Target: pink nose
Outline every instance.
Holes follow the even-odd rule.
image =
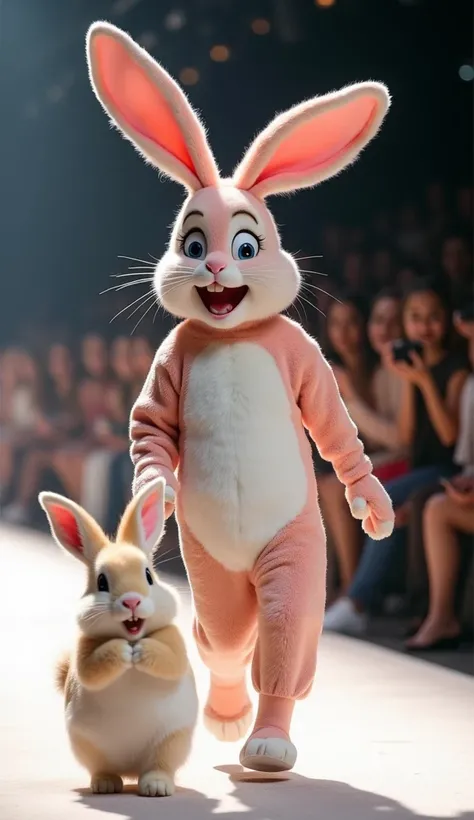
[[[226,265],[224,263],[218,262],[207,262],[206,265],[207,270],[213,274],[214,276],[218,274],[220,272],[225,269]]]
[[[130,597],[126,599],[121,600],[124,607],[128,608],[134,612],[134,610],[138,607],[141,602],[141,599],[137,597]]]

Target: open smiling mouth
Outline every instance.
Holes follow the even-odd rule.
[[[247,285],[233,288],[224,287],[216,283],[207,287],[195,287],[203,304],[210,313],[217,318],[223,318],[231,313],[243,300],[249,289]]]
[[[132,617],[132,618],[122,622],[125,628],[130,635],[134,635],[139,633],[144,623],[144,619]]]

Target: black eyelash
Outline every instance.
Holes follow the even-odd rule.
[[[265,241],[265,237],[257,235],[255,237],[257,240],[259,244],[259,250],[265,249],[264,243]]]

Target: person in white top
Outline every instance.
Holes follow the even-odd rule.
[[[444,491],[431,497],[425,506],[423,522],[423,543],[426,559],[429,583],[429,603],[428,614],[416,633],[406,644],[407,650],[430,650],[455,648],[459,642],[461,627],[455,611],[455,592],[459,575],[461,551],[458,536],[459,532],[474,536],[474,373],[468,377],[463,389],[460,411],[460,430],[454,459],[462,468],[461,472],[449,481],[443,481]],[[459,332],[469,340],[469,357],[474,369],[474,319],[466,322],[458,318],[454,321]]]

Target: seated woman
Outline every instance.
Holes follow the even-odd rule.
[[[405,468],[404,453],[399,441],[396,420],[400,408],[401,380],[384,367],[381,360],[372,369],[370,392],[366,390],[364,396],[357,388],[357,379],[351,378],[348,369],[336,364],[335,373],[342,396],[371,457],[376,472],[381,479],[388,468],[392,474],[398,474]],[[341,577],[343,594],[354,577],[360,554],[361,543],[360,530],[355,524],[344,498],[344,488],[331,472],[320,480],[320,491],[325,519],[333,540]],[[380,358],[386,346],[401,335],[401,300],[396,292],[388,289],[381,292],[375,299],[372,305],[367,327],[368,339],[373,352]]]
[[[378,363],[373,373],[372,382],[373,408],[354,391],[344,374],[340,375],[339,386],[351,417],[368,447],[375,472],[379,477],[394,477],[406,469],[406,451],[400,442],[397,423],[401,405],[402,381],[393,371],[384,365],[384,357],[387,347],[402,335],[401,318],[401,299],[397,291],[387,288],[379,293],[373,301],[367,327],[369,342],[378,359]]]
[[[72,358],[69,349],[61,343],[52,345],[48,353],[46,373],[39,393],[40,399],[37,413],[36,430],[36,437],[25,454],[19,473],[18,484],[14,500],[4,511],[5,519],[11,523],[21,524],[28,523],[31,503],[36,499],[42,474],[50,464],[52,452],[72,436],[74,428],[78,426],[78,419]]]
[[[461,398],[460,431],[455,454],[455,461],[462,466],[462,473],[443,483],[446,490],[430,497],[424,509],[423,524],[423,545],[425,553],[429,584],[429,600],[428,613],[415,635],[406,642],[407,648],[413,650],[428,650],[454,648],[459,642],[461,627],[455,609],[455,594],[459,575],[461,551],[459,541],[459,533],[474,535],[474,374],[471,373],[465,384]],[[465,322],[457,320],[456,325],[461,334],[469,339],[469,356],[471,365],[474,369],[474,321]]]
[[[326,322],[326,338],[323,342],[323,348],[327,357],[331,364],[343,398],[356,397],[367,406],[373,409],[373,401],[371,384],[376,364],[376,358],[369,344],[366,331],[367,313],[365,301],[350,291],[334,299],[328,304]],[[341,586],[344,591],[352,580],[358,563],[360,551],[360,528],[357,521],[350,515],[344,495],[344,487],[338,480],[330,464],[322,459],[313,445],[313,457],[318,480],[318,485],[323,517],[330,534],[337,560]]]
[[[422,280],[413,284],[404,301],[402,313],[404,333],[408,341],[421,343],[422,354],[410,353],[409,361],[395,361],[392,350],[384,356],[385,364],[404,381],[399,422],[399,441],[410,449],[411,470],[406,474],[387,482],[385,486],[392,499],[396,514],[395,530],[391,536],[379,542],[366,537],[361,561],[346,596],[335,603],[326,614],[325,629],[352,634],[362,634],[367,628],[369,611],[386,592],[405,559],[407,505],[413,492],[425,484],[444,478],[450,478],[457,470],[453,458],[458,431],[460,398],[468,373],[466,361],[451,350],[451,315],[445,294],[439,290],[437,284],[430,280]]]
[[[0,502],[8,502],[14,494],[19,470],[29,448],[41,433],[41,424],[39,406],[39,371],[33,357],[23,348],[9,348],[3,353],[0,370]]]

